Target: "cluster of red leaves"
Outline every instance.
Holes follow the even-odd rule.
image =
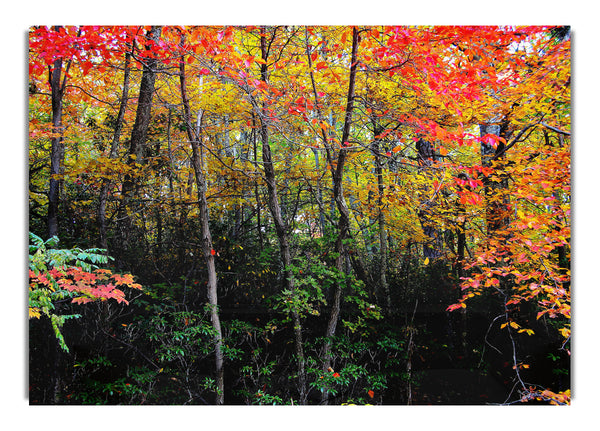
[[[110,270],[104,269],[97,269],[92,272],[88,272],[79,267],[57,268],[55,267],[45,273],[36,274],[33,270],[29,270],[29,283],[32,288],[46,288],[52,291],[63,290],[81,295],[73,298],[72,302],[81,304],[100,300],[104,301],[109,299],[113,299],[120,303],[128,304],[123,291],[117,287],[127,287],[141,290],[141,284],[135,283],[132,274],[113,274]]]
[[[30,75],[41,75],[46,73],[56,59],[75,60],[85,75],[91,68],[98,65],[98,60],[102,57],[102,65],[110,63],[113,58],[121,57],[123,52],[132,41],[136,28],[132,27],[112,26],[107,27],[87,26],[76,27],[72,26],[60,26],[52,27],[40,26],[31,29],[29,35],[29,48],[31,53],[36,53],[30,58],[29,65]]]
[[[499,27],[442,26],[432,28],[410,27],[391,27],[384,30],[389,37],[384,45],[374,51],[382,67],[389,67],[389,75],[400,74],[414,84],[425,83],[441,97],[448,100],[480,100],[483,96],[482,89],[495,89],[505,86],[510,79],[514,79],[512,71],[508,69],[503,71],[502,79],[498,75],[498,71],[477,60],[489,58],[491,52],[497,64],[506,63],[510,54],[506,48],[525,39],[528,35],[541,31],[541,27],[521,28]],[[444,50],[453,52],[453,56],[444,56]],[[392,67],[401,63],[403,67]],[[438,67],[442,63],[446,67]]]

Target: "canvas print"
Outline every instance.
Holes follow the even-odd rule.
[[[36,405],[569,405],[571,400],[570,251],[571,54],[570,26],[74,26],[54,25],[29,28],[29,308],[29,404]]]

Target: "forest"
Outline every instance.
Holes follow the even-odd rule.
[[[28,396],[30,405],[567,405],[571,404],[571,35],[569,26],[56,26],[31,26],[28,37],[28,280]]]

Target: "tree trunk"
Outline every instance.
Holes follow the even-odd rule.
[[[431,223],[429,219],[434,207],[433,201],[430,199],[423,203],[418,214],[419,218],[424,234],[428,238],[427,242],[423,244],[423,253],[425,258],[434,259],[440,256],[442,247],[441,236],[439,232]],[[421,170],[425,170],[433,165],[436,160],[435,152],[431,143],[423,139],[419,139],[416,144],[419,165]]]
[[[335,208],[337,207],[340,212],[340,221],[347,226],[345,236],[349,238],[349,211],[343,195],[343,165],[345,161],[348,149],[346,147],[349,136],[353,105],[354,89],[354,84],[356,72],[356,52],[358,45],[358,31],[354,28],[353,37],[353,51],[354,59],[351,64],[349,90],[347,97],[347,101],[343,133],[342,147],[338,153],[338,160],[334,162],[333,158],[334,150],[331,145],[325,129],[321,128],[321,136],[332,178],[332,184],[334,193],[334,197],[331,203],[331,218],[335,218]],[[366,266],[356,250],[351,250],[350,257],[350,261],[353,269],[359,279],[364,282],[366,286],[372,285],[372,281],[366,270]],[[323,113],[321,112],[319,98],[312,68],[308,31],[306,31],[306,53],[310,71],[309,74],[311,81],[317,116],[320,122],[324,121]],[[329,127],[332,132],[335,128],[334,114],[330,111],[329,120]],[[340,168],[338,173],[333,166]],[[343,267],[343,262],[339,264]]]
[[[456,279],[459,283],[463,276],[463,267],[465,263],[466,237],[466,211],[464,205],[457,198],[456,209],[456,216],[457,220],[456,233],[457,238],[456,253],[454,264],[454,272]],[[468,329],[467,322],[467,308],[460,308],[460,319],[458,333],[461,356],[467,357],[467,333]],[[456,302],[462,297],[462,292],[459,285],[456,288]],[[458,178],[462,180],[467,180],[470,178],[464,173],[459,173]],[[466,185],[459,188],[464,191],[471,186]]]
[[[120,102],[119,111],[117,117],[109,154],[109,159],[115,159],[118,154],[118,148],[128,99],[130,68],[129,68],[131,53],[126,53],[124,69],[123,86]],[[106,206],[109,190],[111,186],[111,181],[105,178],[103,180],[99,198],[99,204],[97,214],[97,218],[99,229],[99,247],[103,249],[108,249],[106,226]]]
[[[259,241],[259,245],[262,250],[264,239],[263,238],[262,229],[261,210],[262,206],[261,201],[259,190],[259,185],[258,181],[254,181],[254,191],[256,203],[257,223],[257,230]],[[257,169],[258,163],[258,154],[256,134],[256,118],[254,112],[252,112],[252,128],[251,137],[253,148],[253,160],[255,169]]]
[[[319,209],[319,223],[320,235],[323,236],[325,235],[325,219],[323,203],[323,197],[321,183],[320,179],[319,152],[318,148],[314,148],[313,150],[315,162],[315,172],[317,173],[316,182],[316,196],[317,202]]]
[[[377,204],[378,206],[378,218],[379,241],[380,247],[379,286],[385,297],[387,313],[391,312],[391,300],[387,278],[388,246],[387,231],[385,225],[385,215],[383,211],[383,204],[384,188],[382,162],[381,162],[379,141],[377,138],[383,131],[380,126],[374,125],[374,133],[375,139],[372,146],[372,151],[375,158],[375,173],[377,178],[378,190]]]
[[[136,117],[131,135],[127,164],[133,168],[142,161],[143,149],[146,143],[148,129],[150,122],[153,96],[155,91],[156,69],[159,61],[154,57],[149,57],[144,59],[144,63],[137,106]],[[122,186],[122,198],[119,213],[121,243],[121,247],[127,250],[129,234],[132,226],[132,221],[127,209],[130,204],[129,200],[134,191],[136,181],[134,176],[126,173]],[[161,26],[152,26],[146,36],[148,40],[152,40],[157,42],[161,34]]]
[[[342,145],[339,151],[335,171],[332,165],[334,199],[340,215],[338,222],[338,234],[335,245],[336,257],[336,269],[340,275],[344,273],[344,267],[345,249],[344,242],[349,236],[350,223],[349,210],[343,193],[343,179],[344,165],[346,160],[348,140],[349,140],[353,109],[357,60],[357,52],[359,40],[357,27],[353,27],[351,61],[345,117],[342,134]],[[336,283],[331,311],[325,335],[326,340],[323,349],[323,371],[331,369],[331,339],[335,334],[341,306],[342,283]],[[327,404],[328,392],[323,390],[322,397],[322,404]]]
[[[62,120],[63,97],[67,76],[66,72],[61,82],[63,62],[62,58],[58,58],[54,62],[53,66],[49,72],[49,82],[51,89],[52,115],[52,124],[54,136],[51,140],[50,171],[50,175],[48,197],[48,212],[47,216],[48,236],[51,237],[58,234],[59,191],[62,181],[60,178],[62,171],[62,164],[64,157],[64,150]]]
[[[215,333],[214,343],[215,347],[215,366],[217,389],[216,405],[224,405],[224,369],[223,364],[224,358],[222,348],[222,332],[218,308],[217,277],[215,262],[215,252],[213,248],[211,233],[209,223],[209,216],[206,192],[207,186],[201,159],[199,145],[201,137],[202,113],[199,113],[196,131],[192,128],[191,113],[186,87],[185,68],[185,62],[182,55],[179,66],[180,70],[180,87],[186,125],[186,131],[192,147],[192,163],[194,170],[198,196],[199,216],[201,228],[202,248],[208,272],[208,295],[212,325]]]
[[[279,243],[285,281],[287,289],[296,297],[296,289],[293,276],[290,270],[292,264],[292,260],[287,227],[283,217],[279,200],[275,173],[268,136],[268,116],[266,110],[266,105],[263,101],[260,117],[260,132],[262,144],[262,154],[264,174],[268,192],[269,208],[274,221],[275,228]],[[307,399],[305,362],[303,347],[301,319],[297,309],[294,306],[291,312],[294,326],[295,342],[295,351],[297,358],[299,397],[299,404],[306,405]],[[260,45],[262,58],[266,62],[261,67],[261,80],[267,83],[267,65],[268,53],[266,37],[267,28],[261,27]]]
[[[508,196],[502,191],[508,187],[506,176],[502,168],[502,162],[504,158],[505,146],[504,142],[499,142],[494,146],[489,142],[481,141],[481,154],[482,166],[487,167],[492,167],[501,181],[491,182],[488,177],[484,177],[483,181],[486,199],[486,222],[488,235],[497,231],[508,224],[508,213],[507,209],[508,201]],[[500,138],[506,139],[506,132],[501,124],[480,124],[480,135],[482,138],[488,135],[496,136]]]

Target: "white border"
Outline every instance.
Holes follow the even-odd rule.
[[[593,1],[525,1],[507,0],[500,2],[466,1],[339,1],[313,0],[290,2],[272,0],[188,1],[169,2],[149,1],[132,3],[110,0],[94,2],[38,0],[16,5],[5,5],[1,27],[3,64],[0,68],[2,88],[2,127],[9,132],[2,134],[1,183],[8,198],[2,197],[1,215],[3,232],[0,287],[2,291],[2,391],[3,423],[19,429],[56,429],[113,427],[117,429],[229,429],[230,425],[259,430],[276,429],[358,429],[366,431],[385,429],[478,429],[577,428],[588,429],[598,419],[587,417],[596,402],[598,347],[597,327],[599,278],[598,273],[597,203],[599,198],[597,173],[600,160],[595,147],[600,141],[596,135],[600,113],[598,109],[598,66],[599,34]],[[40,24],[411,24],[567,24],[573,26],[574,104],[573,146],[574,220],[574,324],[573,405],[569,407],[326,407],[274,407],[125,407],[121,408],[75,407],[29,407],[26,395],[25,301],[23,273],[27,266],[26,254],[27,208],[26,86],[27,82],[26,49],[27,27]]]

